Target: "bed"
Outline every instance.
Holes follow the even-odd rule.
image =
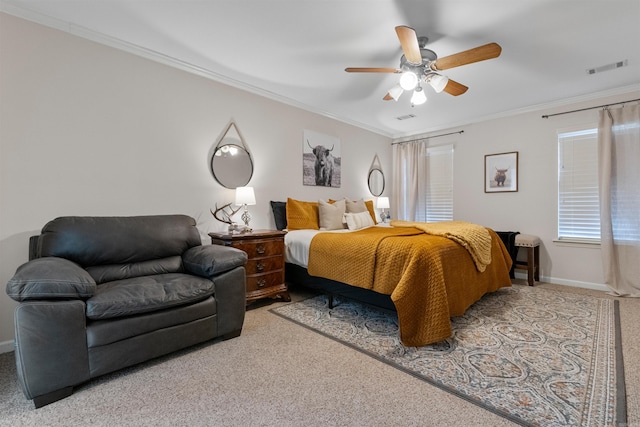
[[[412,223],[393,221],[389,224],[368,224],[362,227],[328,229],[315,223],[310,224],[297,222],[294,215],[287,212],[286,217],[290,225],[295,224],[285,237],[285,276],[288,283],[305,286],[330,295],[338,295],[397,312],[400,329],[400,338],[405,346],[421,346],[444,340],[452,335],[450,317],[462,315],[471,305],[487,293],[511,285],[510,274],[511,258],[500,238],[493,230],[473,224],[456,221],[448,223]],[[305,202],[305,217],[315,217],[313,202]],[[276,220],[276,226],[283,226],[283,221]],[[366,209],[371,215],[375,219],[372,209]]]

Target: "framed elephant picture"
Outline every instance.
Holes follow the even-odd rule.
[[[507,152],[504,153],[485,155],[484,182],[485,180],[485,193],[504,192],[518,192],[518,152]]]

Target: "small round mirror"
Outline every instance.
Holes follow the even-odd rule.
[[[253,173],[253,160],[248,148],[239,130],[233,121],[231,121],[222,136],[218,141],[216,145],[212,156],[210,165],[212,173],[217,182],[223,186],[232,189],[245,186],[249,183]]]
[[[368,182],[368,186],[370,191],[372,195],[376,197],[380,196],[383,192],[385,187],[385,179],[382,170],[378,169],[371,169],[369,173]]]
[[[215,179],[224,187],[233,189],[237,187],[246,186],[252,177],[253,171],[253,163],[250,154],[241,144],[239,140],[237,145],[226,138],[223,145],[217,147],[212,157],[211,164],[211,169]]]

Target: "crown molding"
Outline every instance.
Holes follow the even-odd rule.
[[[65,32],[78,37],[150,60],[220,83],[297,108],[390,138],[393,136],[382,129],[334,115],[328,112],[246,83],[162,53],[95,31],[79,25],[62,21],[22,7],[17,6],[5,0],[0,0],[0,11],[41,25]]]
[[[547,103],[538,104],[517,109],[509,110],[491,115],[479,116],[476,119],[457,122],[452,122],[448,124],[432,128],[426,128],[416,133],[396,135],[393,136],[393,143],[402,142],[413,139],[428,138],[430,133],[466,126],[476,123],[505,118],[527,113],[540,112],[547,110],[571,106],[585,102],[600,100],[607,97],[628,94],[635,92],[640,92],[640,84],[632,84],[634,85],[625,86],[604,91],[596,92],[590,94],[568,98]]]

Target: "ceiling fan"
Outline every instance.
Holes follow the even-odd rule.
[[[438,93],[443,91],[457,97],[467,91],[468,87],[437,73],[440,71],[498,57],[501,53],[501,47],[496,43],[491,43],[438,59],[436,52],[426,48],[428,37],[417,37],[414,29],[406,26],[397,26],[395,29],[403,51],[399,68],[366,68],[350,67],[345,69],[346,72],[393,73],[401,73],[400,81],[385,95],[384,100],[397,100],[404,91],[414,90],[411,100],[412,105],[418,105],[426,102],[426,96],[421,86],[421,82],[427,83]]]

